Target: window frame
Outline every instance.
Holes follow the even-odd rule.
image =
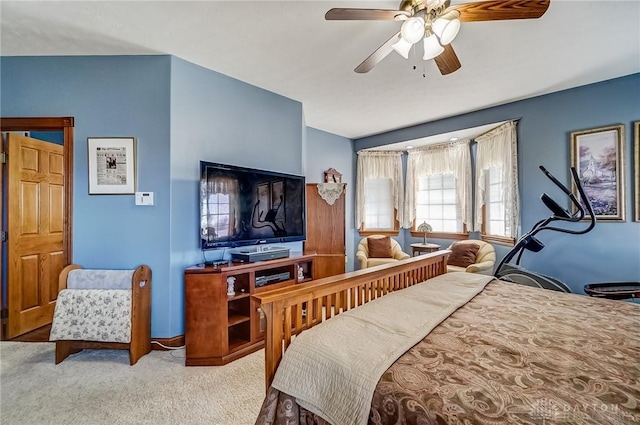
[[[393,193],[393,182],[391,178],[370,178],[365,180],[365,199],[367,196],[367,185],[368,181],[381,181],[388,180],[389,186],[388,199],[386,199],[386,203],[388,203],[389,211],[391,215],[392,227],[386,227],[374,228],[364,227],[366,223],[366,215],[362,224],[359,229],[359,233],[362,235],[381,234],[399,232],[399,222],[397,218],[398,212],[394,206]]]
[[[476,145],[475,164],[475,177],[474,181],[475,189],[475,211],[476,217],[474,226],[479,233],[482,241],[510,247],[514,246],[519,236],[519,222],[522,217],[519,200],[519,186],[517,142],[517,121],[509,121],[482,135],[477,137],[474,141]],[[490,196],[490,176],[491,164],[496,164],[496,159],[479,161],[480,147],[482,143],[486,147],[485,143],[492,144],[497,142],[497,138],[503,133],[512,132],[511,136],[509,152],[510,160],[503,156],[499,158],[503,161],[497,161],[503,168],[512,165],[511,175],[512,181],[507,177],[502,182],[504,196],[510,197],[507,192],[506,196],[504,187],[516,187],[512,195],[514,205],[518,212],[518,219],[512,225],[512,236],[502,236],[488,233],[489,207],[488,203]],[[485,199],[479,198],[480,177],[482,172],[486,173],[485,178]],[[507,204],[503,202],[506,212]],[[477,216],[482,220],[479,224]],[[478,201],[482,202],[481,207]]]
[[[513,246],[515,243],[515,239],[511,237],[507,236],[488,233],[488,224],[490,221],[490,217],[488,205],[492,203],[491,198],[491,170],[497,167],[491,167],[485,175],[485,187],[489,189],[486,192],[485,201],[482,208],[482,225],[480,231],[481,238],[485,241],[508,246]],[[504,180],[499,183],[504,186]],[[504,209],[504,203],[502,202]],[[504,220],[506,224],[506,220]]]
[[[513,247],[516,243],[516,239],[508,236],[503,236],[488,234],[487,231],[487,227],[488,215],[486,202],[482,208],[482,216],[483,220],[482,227],[480,231],[481,240],[488,242],[497,244],[507,246]]]
[[[449,233],[433,232],[429,232],[427,235],[428,238],[442,239],[461,240],[465,240],[469,238],[469,233],[466,228],[466,225],[463,225],[463,233]],[[410,232],[411,236],[417,238],[421,238],[424,236],[423,232],[417,232],[414,225]]]
[[[359,151],[358,160],[356,196],[356,225],[361,236],[368,236],[377,234],[395,236],[399,234],[402,223],[404,202],[404,180],[402,174],[402,164],[401,153],[394,151]],[[366,189],[368,180],[388,180],[390,185],[387,199],[392,227],[386,228],[366,228],[366,212],[361,206],[366,206]]]
[[[398,220],[394,218],[394,228],[384,229],[375,229],[369,228],[363,229],[362,227],[358,229],[359,235],[362,236],[380,235],[389,236],[395,236],[399,235],[400,228]],[[394,207],[394,212],[398,213],[397,211]]]
[[[454,206],[458,212],[462,206],[458,206],[456,194],[457,192],[456,187],[455,175],[451,174],[428,174],[420,177],[428,179],[432,177],[438,177],[443,184],[446,176],[453,176]],[[429,232],[429,234],[433,235],[468,234],[466,224],[462,221],[462,228],[460,232],[447,232],[443,231]],[[417,227],[421,224],[422,221],[430,222],[429,218],[425,220],[420,220],[416,217],[413,222],[411,229],[412,232],[417,232],[421,235],[423,234],[417,231]],[[417,190],[415,195],[417,200],[419,192],[431,192],[430,184],[427,184],[428,187],[423,191]],[[447,190],[442,183],[436,190],[443,192]],[[432,204],[419,204],[416,199],[416,211],[420,206],[424,205],[428,208]],[[440,203],[439,206],[443,207],[450,204]]]
[[[466,199],[460,204],[460,193],[469,193],[473,180],[471,173],[471,147],[470,140],[460,140],[462,141],[449,142],[430,146],[425,149],[408,152],[409,156],[430,154],[432,152],[436,155],[442,155],[441,150],[448,150],[449,161],[457,161],[453,158],[467,159],[464,172],[455,166],[441,168],[436,165],[432,170],[433,161],[438,161],[438,159],[428,159],[429,165],[425,166],[432,172],[426,173],[416,171],[420,169],[424,171],[425,165],[420,157],[413,161],[408,157],[407,162],[407,169],[411,166],[419,167],[410,172],[411,178],[407,176],[407,187],[413,189],[414,206],[412,226],[408,229],[412,237],[424,237],[423,233],[417,231],[417,227],[421,224],[415,216],[417,210],[418,182],[421,177],[453,174],[455,185],[456,206],[459,210],[462,227],[461,231],[449,232],[441,231],[429,232],[428,237],[441,239],[462,240],[469,238],[472,204]]]

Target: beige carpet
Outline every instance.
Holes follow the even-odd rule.
[[[194,424],[249,425],[254,423],[264,397],[264,354],[262,350],[224,366],[214,367],[184,367],[184,350],[166,351],[154,351],[143,357],[133,366],[128,365],[128,352],[116,350],[87,350],[71,356],[59,365],[54,365],[54,343],[0,342],[0,424],[5,425],[71,424],[75,425],[128,424]]]

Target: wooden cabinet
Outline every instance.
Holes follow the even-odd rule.
[[[331,205],[318,194],[318,184],[306,184],[306,192],[307,238],[304,244],[305,250],[317,252],[315,278],[320,278],[344,273],[346,256],[345,233],[345,193],[341,194],[337,200]]]
[[[258,307],[258,303],[250,298],[252,294],[309,281],[315,278],[315,253],[293,254],[288,258],[248,263],[233,263],[217,267],[198,265],[185,269],[185,324],[186,366],[223,365],[262,348],[264,344],[265,319]],[[234,278],[234,295],[227,295],[227,278]],[[299,277],[298,268],[302,268],[302,278]]]

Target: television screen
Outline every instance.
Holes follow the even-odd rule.
[[[255,244],[301,241],[305,240],[306,235],[305,214],[305,177],[301,176],[201,161],[200,166],[200,237],[202,250],[226,247],[234,247]]]

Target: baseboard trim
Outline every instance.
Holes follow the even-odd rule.
[[[166,351],[170,349],[179,348],[185,346],[185,339],[184,335],[180,335],[169,338],[152,338],[152,344],[152,350]],[[153,343],[153,342],[157,342],[165,346],[171,348],[165,348],[160,345]]]

